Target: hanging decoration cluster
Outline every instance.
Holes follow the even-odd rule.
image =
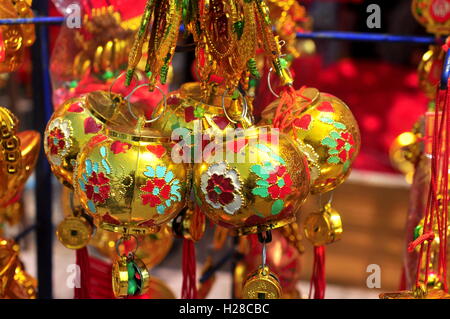
[[[256,234],[261,246],[261,263],[249,269],[241,288],[243,298],[279,298],[283,296],[282,283],[267,261],[267,246],[272,240],[272,230],[293,224],[304,201],[311,194],[320,194],[331,191],[346,179],[360,147],[360,137],[357,124],[348,107],[335,97],[312,88],[293,89],[293,80],[282,53],[279,38],[273,34],[269,10],[264,1],[248,0],[148,0],[129,55],[126,82],[130,86],[142,60],[149,82],[132,87],[128,95],[104,90],[90,92],[64,102],[49,121],[45,136],[45,150],[53,171],[61,182],[74,191],[73,198],[81,204],[58,230],[60,240],[69,248],[81,250],[90,242],[93,227],[116,234],[115,257],[112,273],[115,297],[133,297],[147,292],[150,277],[148,266],[139,252],[143,244],[142,237],[160,232],[170,225],[174,234],[184,238],[182,298],[197,298],[195,244],[204,235],[207,218],[219,227],[237,236]],[[154,112],[149,114],[131,98],[140,90],[161,91],[160,84],[167,84],[169,68],[181,33],[194,39],[198,82],[185,84],[161,99]],[[324,253],[323,246],[339,239],[342,232],[339,214],[327,205],[307,219],[306,234],[322,258],[316,262],[323,269]],[[278,77],[281,88],[278,99],[266,108],[260,121],[256,122],[253,117],[252,95],[247,93],[261,79],[255,56],[262,51],[265,62]],[[316,285],[316,298],[322,298],[324,287],[323,283]],[[324,281],[324,272],[318,269],[316,282]],[[291,227],[286,239],[299,227]]]

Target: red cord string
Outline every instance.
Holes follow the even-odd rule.
[[[85,247],[80,249],[76,250],[76,264],[78,265],[80,273],[79,272],[80,278],[80,287],[74,289],[74,299],[90,299],[90,291],[91,287],[90,280],[90,269],[89,256],[87,247]]]
[[[309,298],[311,298],[313,289],[314,291],[314,299],[324,299],[326,286],[325,273],[325,246],[314,246],[314,261],[313,272],[311,277],[310,284]]]
[[[196,265],[195,246],[193,240],[184,239],[183,241],[182,272],[183,278],[181,296],[182,299],[197,299],[196,274]]]

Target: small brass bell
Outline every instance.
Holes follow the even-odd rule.
[[[343,231],[341,218],[338,212],[332,208],[329,203],[324,206],[320,212],[312,213],[307,217],[304,223],[304,227],[305,237],[315,246],[320,246],[332,243],[341,239],[342,233]]]

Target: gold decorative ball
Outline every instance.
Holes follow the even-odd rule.
[[[224,113],[222,105],[222,97],[224,94],[224,89],[219,87],[209,87],[208,97],[202,97],[202,90],[199,82],[190,82],[182,85],[180,89],[170,93],[167,99],[167,108],[165,111],[161,104],[156,107],[156,113],[162,112],[163,114],[158,120],[151,124],[151,127],[159,131],[165,136],[172,136],[173,131],[179,128],[184,128],[191,132],[198,128],[202,129],[203,133],[213,135],[218,133],[222,134],[231,129],[235,129],[235,125],[228,120]],[[226,95],[223,102],[227,107],[231,102],[230,97]],[[237,99],[238,107],[242,107],[242,98]],[[172,139],[177,140],[181,136],[173,136]]]
[[[77,158],[78,165],[74,175],[75,181],[75,190],[80,200],[82,205],[93,218],[96,225],[107,230],[124,234],[143,235],[149,232],[158,231],[160,226],[174,218],[185,205],[188,176],[188,166],[183,163],[176,163],[172,158],[172,144],[169,138],[161,137],[158,132],[144,127],[142,121],[136,121],[128,112],[122,113],[116,122],[107,123],[105,133],[94,136],[83,148]]]
[[[312,179],[311,193],[316,194],[330,191],[345,181],[350,172],[352,164],[359,152],[361,141],[358,124],[348,106],[338,98],[329,94],[323,93],[313,88],[305,88],[296,98],[295,104],[291,112],[285,116],[285,123],[291,123],[281,130],[295,140],[299,148],[308,159]],[[263,112],[260,124],[271,124],[276,114],[276,110],[279,104],[279,100],[274,100]]]
[[[194,164],[193,171],[195,198],[202,211],[215,223],[221,226],[232,229],[238,235],[242,235],[269,230],[285,225],[295,220],[295,215],[300,206],[308,195],[310,182],[309,171],[305,157],[290,139],[282,134],[268,135],[269,127],[262,128],[251,128],[243,131],[243,135],[218,145],[215,152],[203,153],[203,162]]]
[[[116,111],[126,106],[120,95],[113,94],[103,91],[95,91],[82,96],[70,99],[60,106],[53,114],[47,126],[44,136],[44,148],[52,170],[56,177],[67,187],[73,188],[73,173],[77,164],[77,156],[80,152],[82,148],[91,138],[104,131],[104,122],[113,118]]]

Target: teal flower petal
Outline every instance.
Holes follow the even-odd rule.
[[[324,138],[321,142],[322,144],[331,148],[335,148],[337,146],[337,142],[333,139],[329,137]]]
[[[159,205],[156,207],[158,214],[164,214],[165,208],[165,206],[163,205]]]
[[[87,203],[87,205],[89,209],[92,213],[96,213],[96,208],[94,203],[92,202],[94,201],[89,200]]]
[[[100,149],[100,153],[102,157],[106,157],[107,153],[105,145],[104,147],[103,145]]]
[[[269,176],[269,175],[264,168],[260,165],[254,165],[249,169],[258,176],[263,179],[267,179]]]
[[[269,187],[269,183],[265,180],[260,179],[260,180],[257,181],[256,184],[263,187],[267,187],[265,188]]]
[[[338,129],[345,130],[347,128],[345,124],[339,122],[335,122],[334,121],[333,126]]]
[[[148,177],[153,178],[155,176],[155,172],[153,168],[150,166],[146,166],[146,170],[147,169],[143,174]]]
[[[166,167],[162,166],[157,166],[156,169],[156,176],[159,178],[165,177],[164,176],[166,172]]]
[[[111,169],[108,164],[106,160],[104,159],[103,158],[101,162],[102,164],[102,165],[104,168],[107,174],[111,174]]]
[[[92,167],[92,162],[89,158],[87,161],[86,159],[86,171],[88,175],[91,175],[93,170]]]
[[[79,184],[82,191],[86,191],[85,184],[85,182],[81,179],[79,179]]]
[[[338,132],[334,131],[331,131],[329,135],[334,139],[340,139],[341,137],[341,136]]]
[[[170,182],[174,177],[174,173],[172,171],[168,171],[164,179],[166,183],[170,183]]]
[[[332,157],[329,157],[327,161],[329,162],[327,163],[334,164],[339,164],[341,161],[339,157],[335,156],[330,156]]]
[[[284,201],[280,199],[278,199],[273,203],[271,211],[272,215],[276,215],[280,213],[282,210],[284,206]]]
[[[264,187],[257,187],[252,190],[252,194],[257,195],[255,196],[259,196],[263,198],[264,198],[268,197],[269,193],[268,194],[268,189]]]

